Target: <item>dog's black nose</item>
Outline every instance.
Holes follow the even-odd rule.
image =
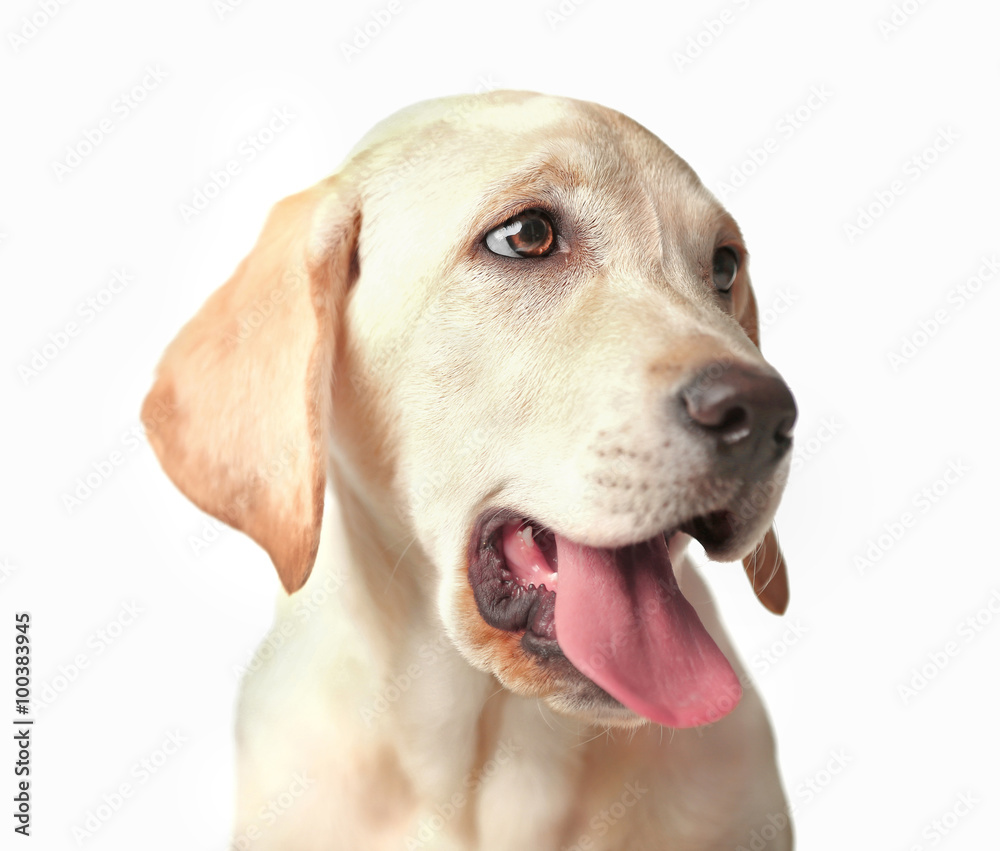
[[[780,459],[791,446],[791,433],[797,414],[795,401],[787,385],[777,374],[754,367],[722,362],[713,362],[699,371],[698,375],[683,388],[679,394],[690,422],[698,432],[712,439],[719,453],[744,463],[750,462],[753,467],[770,465]]]

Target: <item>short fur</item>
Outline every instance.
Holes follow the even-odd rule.
[[[744,559],[756,592],[776,612],[788,602],[784,563],[770,528],[786,463],[761,499],[752,482],[706,474],[710,458],[663,425],[662,399],[709,363],[762,365],[753,296],[744,263],[729,300],[720,298],[710,282],[712,252],[721,242],[743,245],[738,227],[685,162],[645,129],[616,112],[592,104],[525,93],[500,92],[421,103],[386,120],[365,136],[336,175],[276,206],[251,254],[167,349],[144,412],[171,412],[149,435],[167,473],[198,506],[249,534],[269,552],[289,593],[242,689],[236,847],[290,851],[645,849],[732,849],[768,837],[767,849],[790,849],[791,837],[769,721],[752,687],[732,713],[708,727],[670,731],[590,699],[588,690],[526,655],[515,635],[488,626],[478,613],[467,575],[470,532],[480,512],[501,505],[521,510],[585,544],[612,547],[643,540],[695,513],[739,503],[756,506],[721,559]],[[540,206],[555,212],[564,249],[540,261],[508,261],[485,250],[482,235],[519,211]],[[698,574],[677,546],[672,555],[681,589],[745,683],[749,683]]]

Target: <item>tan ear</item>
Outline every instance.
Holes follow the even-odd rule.
[[[787,608],[789,597],[789,589],[785,562],[773,526],[766,533],[764,538],[753,551],[743,559],[744,568],[756,595],[767,609],[776,614],[783,614]]]
[[[155,384],[143,404],[143,420],[157,423],[147,431],[151,443],[169,477],[198,507],[251,536],[269,553],[289,594],[307,580],[316,557],[323,506],[326,466],[324,435],[329,416],[335,319],[355,269],[354,258],[359,218],[356,208],[333,178],[276,204],[255,247],[227,283],[214,293],[165,351]]]
[[[789,589],[786,565],[773,525],[768,530],[764,538],[750,554],[743,559],[744,568],[756,594],[766,608],[776,614],[784,614],[789,600]],[[745,301],[738,315],[741,326],[756,346],[760,349],[760,342],[757,307],[752,289],[748,282],[745,291]]]
[[[747,335],[758,349],[760,349],[760,341],[757,306],[753,291],[748,280],[744,286],[735,295],[737,301],[734,306],[739,323]]]

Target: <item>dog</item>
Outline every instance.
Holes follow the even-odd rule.
[[[200,508],[248,534],[270,555],[284,588],[274,628],[248,667],[238,708],[238,803],[232,848],[293,851],[716,849],[790,849],[793,841],[769,720],[684,549],[694,537],[714,561],[742,560],[757,597],[776,614],[788,604],[786,567],[771,525],[789,465],[796,405],[787,385],[761,355],[745,245],[736,223],[678,155],[635,121],[596,104],[523,92],[493,92],[430,101],[405,109],[371,129],[333,176],[277,204],[249,255],[168,346],[144,406],[151,442],[169,478]]]

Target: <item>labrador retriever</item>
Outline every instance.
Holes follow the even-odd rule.
[[[495,92],[419,103],[380,123],[359,143],[336,174],[277,205],[251,253],[168,347],[145,405],[152,444],[170,478],[200,508],[250,535],[270,554],[284,588],[275,626],[249,667],[239,707],[238,809],[233,848],[295,851],[434,849],[449,851],[791,848],[792,834],[768,718],[684,549],[694,537],[714,561],[743,560],[755,593],[775,613],[788,603],[785,567],[771,524],[788,468],[796,406],[787,385],[763,358],[740,228],[683,160],[646,129],[617,112],[593,104],[529,93]]]

